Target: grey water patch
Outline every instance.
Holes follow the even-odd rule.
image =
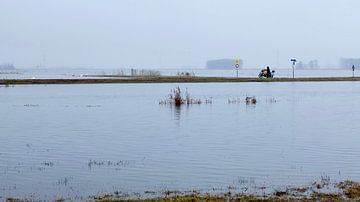
[[[109,192],[116,186],[121,193],[142,193],[147,190],[154,191],[165,190],[184,190],[193,188],[197,190],[208,190],[214,187],[225,192],[234,188],[239,189],[239,193],[262,193],[272,189],[280,190],[278,194],[287,189],[281,185],[307,185],[319,179],[319,175],[329,176],[332,181],[350,180],[360,181],[359,136],[358,137],[360,113],[360,82],[344,82],[310,83],[237,83],[179,84],[182,89],[188,89],[195,98],[212,97],[212,104],[175,107],[158,105],[158,100],[174,87],[174,84],[75,85],[19,86],[10,90],[2,88],[0,111],[6,118],[1,121],[0,134],[0,188],[18,186],[12,192],[16,197],[35,192],[41,200],[49,195],[85,197],[100,192]],[[245,95],[255,96],[258,102],[254,105],[245,105]],[[241,98],[239,103],[227,104],[229,98]],[[25,107],[23,103],[38,104],[40,107]],[[101,107],[85,107],[88,105],[100,105]],[[69,178],[66,183],[64,177]]]

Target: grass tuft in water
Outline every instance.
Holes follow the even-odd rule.
[[[178,107],[182,105],[186,105],[201,104],[205,103],[206,104],[212,104],[212,98],[203,100],[199,99],[192,98],[186,89],[185,94],[185,96],[184,96],[180,87],[178,87],[172,90],[172,91],[165,100],[161,100],[159,103],[159,104],[164,105],[174,105]]]

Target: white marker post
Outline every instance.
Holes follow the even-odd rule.
[[[295,76],[294,75],[294,71],[297,60],[295,59],[291,59],[292,64],[293,76],[293,80]]]
[[[236,75],[237,79],[238,77],[238,71],[240,64],[240,59],[236,59],[235,61]]]

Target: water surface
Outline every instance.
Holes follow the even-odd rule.
[[[347,179],[360,180],[359,134],[360,106],[360,82],[310,82],[308,83],[217,83],[197,84],[67,85],[29,85],[10,87],[0,87],[0,110],[1,114],[0,131],[0,198],[11,197],[44,199],[85,197],[92,195],[121,191],[129,193],[170,189],[189,190],[193,188],[205,191],[215,188],[239,187],[244,186],[255,187],[263,186],[274,188],[290,185],[307,185],[323,176],[329,177],[335,181]],[[212,97],[214,103],[179,107],[159,105],[159,101],[179,85],[183,90],[187,89],[193,97],[202,99]],[[248,105],[244,102],[229,104],[227,100],[239,98],[243,101],[246,96],[256,96],[258,103],[254,105]]]

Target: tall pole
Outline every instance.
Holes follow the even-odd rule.
[[[238,70],[240,66],[240,59],[236,59],[235,62],[236,74],[236,78],[238,78]]]
[[[293,80],[294,78],[294,69],[295,67],[294,62],[292,66],[293,72]]]
[[[292,64],[293,76],[293,80],[295,77],[295,71],[294,71],[297,60],[295,59],[291,59]]]

